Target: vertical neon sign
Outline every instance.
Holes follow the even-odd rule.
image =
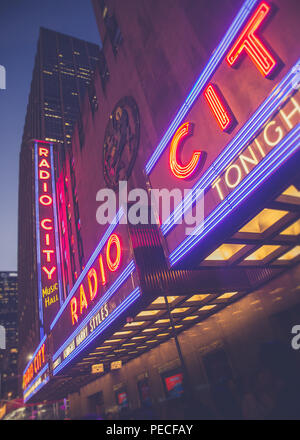
[[[62,301],[61,272],[59,251],[58,228],[56,206],[54,168],[53,145],[40,141],[35,141],[35,192],[36,214],[37,265],[38,279],[39,307],[39,313],[41,325],[41,336],[48,331],[52,321],[59,309]]]

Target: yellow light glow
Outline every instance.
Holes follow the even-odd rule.
[[[245,257],[245,261],[260,261],[264,259],[275,251],[281,247],[277,245],[263,245],[246,258]]]
[[[111,339],[113,340],[109,340],[105,341],[105,345],[107,343],[114,343],[122,341],[122,339]]]
[[[286,190],[281,194],[290,196],[300,198],[300,191],[297,190],[295,186],[292,185],[286,189]]]
[[[165,297],[159,297],[154,301],[151,303],[154,305],[161,304],[165,304]],[[168,303],[171,303],[175,301],[178,297],[179,296],[169,296],[167,297]]]
[[[145,345],[137,347],[137,349],[143,349],[148,347]]]
[[[277,259],[280,260],[291,260],[299,256],[300,254],[300,246],[297,246],[295,247]]]
[[[135,340],[143,339],[147,336],[137,336],[130,339]]]
[[[161,319],[157,321],[156,320],[156,324],[159,324],[168,323],[171,321],[168,319]]]
[[[194,316],[196,315],[192,316],[189,316],[184,318],[183,321],[193,320],[199,317],[197,316],[199,315]]]
[[[156,331],[160,328],[146,328],[148,329],[144,329],[143,332],[151,332]]]
[[[161,333],[156,335],[158,336],[156,337],[160,337],[167,336],[170,334],[168,333]]]
[[[194,295],[187,300],[187,302],[197,302],[202,301],[208,297],[210,295],[208,294],[200,294],[198,295]]]
[[[154,316],[158,314],[159,312],[160,314],[160,310],[147,310],[140,312],[137,316],[137,317]]]
[[[227,292],[219,296],[218,299],[228,299],[236,295],[239,292],[235,291],[237,292]]]
[[[98,347],[95,349],[99,350],[97,349],[101,350],[109,348],[112,348],[112,346],[101,346],[103,347]]]
[[[146,322],[144,321],[139,321],[137,322],[133,322],[125,324],[124,328],[125,327],[140,326],[144,324]]]
[[[245,245],[235,244],[223,244],[218,248],[211,254],[207,257],[204,259],[207,261],[226,261],[228,260],[243,248],[245,247]]]
[[[297,221],[281,232],[280,235],[285,235],[296,236],[300,234],[300,220],[297,220]]]
[[[216,305],[206,305],[202,307],[198,310],[201,311],[207,311],[212,309],[216,307]]]
[[[134,343],[124,343],[126,344],[121,345],[125,347],[126,346],[131,346],[136,344]]]
[[[171,311],[172,314],[183,313],[190,309],[189,307],[184,307],[182,308],[176,308]]]
[[[280,220],[283,217],[288,214],[288,211],[284,211],[271,209],[264,209],[243,227],[238,232],[253,233],[262,233],[266,231],[270,227]]]
[[[118,336],[127,335],[132,333],[132,331],[119,331],[121,332],[116,332],[115,331],[114,336]]]
[[[145,343],[153,343],[159,341],[157,340],[150,340]]]

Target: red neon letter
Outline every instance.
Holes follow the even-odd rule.
[[[207,101],[209,106],[215,117],[222,131],[228,130],[233,122],[228,109],[225,108],[225,104],[221,102],[221,98],[217,93],[216,88],[210,83],[205,90],[204,95]]]
[[[88,273],[88,280],[90,296],[91,301],[94,299],[97,293],[98,287],[98,282],[96,270],[93,267]],[[93,289],[91,278],[94,278],[94,287]]]
[[[46,159],[42,159],[39,165],[40,169],[42,167],[46,167],[50,169],[50,166]]]
[[[48,206],[52,204],[52,197],[48,195],[42,195],[39,200],[41,201],[39,202],[45,206]]]
[[[44,266],[42,268],[47,275],[49,280],[53,279],[52,278],[52,276],[54,272],[56,269],[56,268],[54,265],[50,271]]]
[[[39,150],[39,156],[43,156],[48,157],[49,151],[48,149],[40,147]]]
[[[195,171],[200,161],[201,151],[194,151],[191,161],[185,166],[179,164],[177,154],[179,146],[186,137],[192,135],[192,124],[188,123],[184,123],[176,132],[172,140],[170,149],[169,160],[170,167],[172,172],[177,178],[184,179],[191,177]]]
[[[46,245],[49,246],[50,244],[50,235],[47,233],[45,236]]]
[[[77,301],[76,297],[73,297],[71,300],[70,304],[71,306],[71,311],[72,325],[74,325],[75,321],[78,322],[77,307]]]
[[[103,259],[102,255],[100,255],[99,260],[100,271],[101,277],[101,282],[103,286],[105,286],[107,282],[106,277],[103,261]]]
[[[50,219],[46,219],[48,218],[44,219],[41,222],[41,227],[46,230],[53,230],[53,226],[46,226],[46,223],[52,223],[52,220]]]
[[[106,257],[107,263],[109,270],[113,272],[117,270],[120,264],[121,260],[121,245],[119,237],[115,234],[112,234],[109,239],[107,245],[106,253]],[[117,252],[116,257],[114,262],[111,261],[110,254],[110,249],[112,244],[115,244]]]
[[[230,51],[226,58],[229,65],[233,66],[244,50],[250,57],[263,76],[267,76],[271,73],[275,66],[276,62],[267,49],[262,43],[255,33],[263,21],[270,11],[270,7],[266,2],[262,2],[258,7],[243,30],[240,36]]]
[[[83,307],[84,308],[86,308],[87,310],[88,306],[86,296],[84,290],[83,285],[81,285],[80,288],[80,314],[82,314]]]
[[[43,180],[51,179],[50,178],[50,173],[46,170],[39,170],[39,178]]]
[[[42,361],[44,364],[45,360],[44,352],[45,350],[45,344],[43,344],[40,350],[42,355]]]
[[[47,250],[49,249],[41,251],[46,254],[46,261],[49,262],[51,261],[51,254],[55,253],[54,252],[54,250]]]

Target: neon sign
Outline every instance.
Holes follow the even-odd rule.
[[[272,21],[267,21],[271,14],[271,6],[265,1],[246,1],[229,29],[211,57],[190,93],[147,163],[145,170],[152,188],[166,188],[171,191],[174,187],[174,176],[177,180],[175,185],[186,192],[184,198],[178,202],[168,217],[163,217],[160,206],[157,206],[158,217],[162,219],[160,227],[169,253],[169,260],[171,267],[178,263],[232,211],[234,206],[243,201],[245,196],[236,196],[235,203],[230,202],[244,185],[249,184],[247,196],[258,187],[254,183],[258,170],[266,166],[265,177],[270,176],[277,168],[283,157],[287,158],[297,150],[296,139],[299,121],[298,99],[294,85],[299,61],[295,48],[300,37],[296,19],[289,22],[288,39],[281,39],[278,24],[282,29],[288,27],[284,25],[290,17],[291,11],[283,7],[276,10]],[[192,145],[199,145],[206,155],[205,162],[202,167],[193,168],[193,173],[184,175],[174,172],[180,138],[179,134],[190,137],[189,141],[182,144],[181,153],[185,158],[194,156]],[[187,236],[181,220],[184,214],[191,210],[195,202],[199,202],[197,194],[204,194],[204,220],[200,225],[196,225],[192,234]],[[284,63],[279,65],[279,60],[275,59],[261,37],[267,31],[267,39],[275,47],[280,44],[280,55]],[[267,169],[269,161],[273,159],[276,154],[277,164]],[[285,157],[279,149],[278,145],[285,145],[287,149]],[[166,173],[165,169],[167,160],[172,173]],[[243,55],[248,55],[249,61],[240,62]],[[221,91],[226,89],[226,101]],[[221,130],[216,130],[215,120],[218,124]],[[189,126],[193,126],[193,132],[187,130]],[[261,72],[264,78],[257,74],[257,69]],[[274,87],[275,74],[278,82]]]
[[[213,84],[209,84],[204,91],[204,95],[210,108],[214,115],[222,131],[229,131],[233,124],[233,118],[229,109],[225,102],[222,102],[220,95],[217,91],[215,86]]]
[[[300,121],[300,93],[298,92],[284,103],[280,110],[267,123],[264,128],[242,152],[238,154],[229,166],[220,174],[212,185],[212,189],[216,190],[220,202],[237,187],[243,180],[285,137]]]
[[[47,355],[48,345],[46,346],[47,342],[45,336],[36,350],[31,360],[26,367],[23,374],[23,380],[22,387],[24,391],[28,386],[37,376],[41,371],[47,362]]]
[[[299,93],[295,94],[291,84],[293,73],[292,68],[289,73],[243,128],[235,139],[218,159],[214,171],[206,182],[206,199],[211,209],[200,228],[194,232],[193,236],[186,237],[170,254],[169,259],[172,266],[179,261],[217,225],[264,182],[288,159],[299,150],[300,120]],[[247,144],[252,138],[255,131],[257,135],[253,140],[254,144]],[[209,199],[214,201],[217,194],[218,201],[210,205]],[[257,118],[260,123],[252,124]],[[280,104],[284,107],[277,111]],[[263,131],[259,131],[265,123]],[[213,197],[212,190],[216,193]],[[291,93],[295,95],[290,97]]]
[[[79,289],[79,294],[73,296],[70,302],[70,310],[72,325],[77,324],[80,316],[88,309],[90,305],[96,298],[99,293],[100,295],[100,286],[105,286],[107,283],[107,277],[102,254],[100,254],[98,258],[99,267],[96,261],[96,263],[88,272],[85,278],[87,282],[87,289],[84,285],[84,282],[81,283]],[[120,238],[116,234],[112,234],[109,238],[106,247],[106,265],[110,272],[116,272],[119,267],[120,267],[122,251]],[[116,250],[116,256],[114,261],[111,260],[111,246],[115,244]]]
[[[56,200],[54,178],[54,169],[53,148],[52,144],[47,143],[40,141],[35,141],[35,157],[36,179],[35,183],[36,197],[36,224],[37,246],[37,257],[40,311],[40,318],[45,331],[47,332],[52,321],[60,306],[61,301],[60,260],[58,249],[58,233],[56,213]]]
[[[269,76],[277,64],[275,59],[274,59],[269,51],[256,34],[257,31],[270,13],[270,7],[266,2],[262,2],[252,16],[241,33],[234,45],[228,54],[226,58],[227,61],[230,66],[234,66],[241,56],[244,51],[246,52],[264,77]]]
[[[131,257],[127,225],[119,223],[124,214],[122,208],[106,231],[64,303],[51,325],[54,352],[53,357],[53,375],[57,374],[92,341],[107,328],[134,302],[138,299],[141,293],[138,285],[138,280],[135,268],[135,264]]]
[[[187,179],[191,177],[195,172],[198,167],[202,155],[201,151],[194,151],[191,159],[189,163],[185,166],[181,164],[178,158],[178,150],[180,145],[186,137],[192,136],[192,124],[187,122],[180,127],[175,134],[173,138],[171,143],[169,160],[170,168],[174,176],[180,179]]]

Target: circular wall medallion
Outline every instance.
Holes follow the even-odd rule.
[[[103,170],[105,181],[107,186],[117,191],[119,181],[127,181],[131,174],[137,155],[140,139],[140,122],[139,111],[135,100],[131,97],[124,97],[118,102],[109,118],[105,133],[103,153]]]

